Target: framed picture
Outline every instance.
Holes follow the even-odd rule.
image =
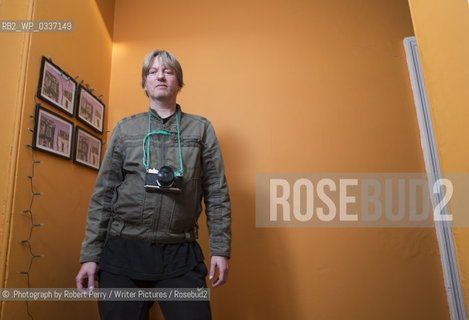
[[[73,123],[50,111],[42,107],[38,106],[36,107],[35,122],[35,126],[33,138],[33,148],[60,156],[69,159],[71,158],[73,127],[74,127]]]
[[[77,118],[84,123],[98,132],[103,134],[104,110],[105,107],[103,103],[95,97],[92,93],[82,86],[80,84],[78,91],[78,99]]]
[[[96,170],[99,170],[101,162],[102,140],[78,126],[76,126],[75,135],[75,142],[73,160],[74,162]]]
[[[77,85],[76,81],[56,65],[51,62],[46,58],[42,56],[41,68],[39,80],[38,92],[37,95],[40,98],[66,113],[73,116],[74,110]]]

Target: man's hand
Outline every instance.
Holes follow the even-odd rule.
[[[94,262],[85,262],[87,263],[83,263],[79,272],[76,277],[76,285],[79,290],[83,289],[84,287],[86,288],[93,289],[94,287],[94,276],[96,272],[97,268],[97,264]]]
[[[215,271],[218,267],[218,278],[212,283],[212,287],[216,287],[220,285],[225,283],[227,280],[229,267],[228,262],[228,258],[227,258],[223,256],[212,256],[211,260],[211,264],[209,278],[210,280],[214,277],[215,273]]]

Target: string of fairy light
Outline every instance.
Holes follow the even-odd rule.
[[[36,198],[40,197],[42,193],[36,190],[35,181],[35,173],[37,169],[36,166],[40,165],[41,161],[35,159],[35,149],[32,144],[26,144],[26,146],[31,152],[31,173],[26,177],[29,181],[31,198],[29,202],[29,206],[25,209],[21,211],[21,214],[29,219],[29,230],[27,233],[27,237],[20,241],[20,244],[26,247],[30,257],[28,265],[26,266],[28,267],[18,272],[26,277],[27,289],[31,289],[31,271],[34,261],[44,256],[45,255],[35,252],[34,247],[34,241],[32,241],[34,231],[44,225],[36,221],[36,217],[34,213],[34,205]],[[29,300],[25,298],[26,312],[30,319],[34,319],[33,315],[31,314]],[[89,92],[93,92],[96,89],[89,88],[89,84],[81,80],[79,84],[85,87]],[[34,97],[35,107],[36,109],[43,105],[37,99],[37,92]],[[28,128],[28,130],[35,138],[35,129]],[[106,139],[107,134],[111,131],[105,130],[103,134],[103,138]],[[35,115],[29,115],[28,117],[36,121]],[[102,94],[97,98],[102,102]],[[48,60],[52,63],[52,59],[49,56]],[[73,79],[77,80],[80,76],[77,76]],[[60,76],[65,75],[61,71]],[[70,77],[67,77],[67,81],[69,81]],[[105,145],[106,141],[103,141],[103,145]]]

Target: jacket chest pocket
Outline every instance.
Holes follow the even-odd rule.
[[[182,162],[184,174],[184,178],[188,179],[197,179],[201,177],[201,159],[202,145],[200,137],[189,137],[181,137],[181,152]],[[176,136],[171,139],[168,144],[167,153],[167,165],[172,166],[175,170],[179,170],[181,166],[179,144]]]

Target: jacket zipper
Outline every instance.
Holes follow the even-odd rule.
[[[156,242],[157,236],[157,232],[159,220],[161,213],[163,194],[159,192],[158,198],[157,213],[154,219],[154,224],[153,237],[155,242]],[[161,166],[160,167],[164,165],[165,161],[165,155],[166,137],[167,136],[164,135],[160,136],[162,141],[162,149],[160,154],[161,162],[160,161]]]

